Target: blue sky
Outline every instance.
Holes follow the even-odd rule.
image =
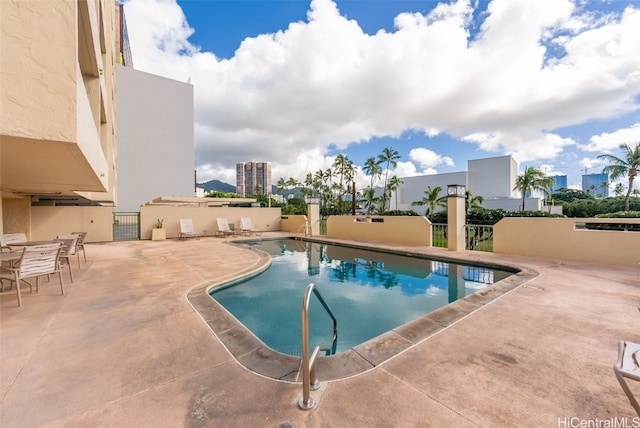
[[[235,163],[252,160],[272,162],[274,183],[279,177],[303,179],[305,173],[329,168],[336,154],[345,154],[358,166],[390,146],[401,154],[396,172],[399,177],[466,170],[467,160],[512,154],[522,168],[534,165],[550,174],[568,175],[569,187],[579,187],[583,172],[598,173],[603,169],[596,156],[605,153],[619,154],[617,145],[640,143],[640,1],[562,0],[425,1],[355,0],[345,1],[315,0],[311,1],[126,0],[125,10],[135,68],[194,84],[195,148],[198,182],[216,179],[235,184]],[[366,186],[370,181],[361,171],[357,184]]]

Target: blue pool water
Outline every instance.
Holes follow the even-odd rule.
[[[261,274],[242,282],[212,290],[211,295],[268,346],[277,351],[292,355],[301,355],[301,311],[304,292],[309,283],[314,283],[338,320],[337,353],[346,350],[509,276],[512,272],[473,266],[464,266],[438,261],[346,247],[293,240],[266,240],[252,245],[272,255],[272,265]],[[312,296],[309,310],[310,346],[330,344],[332,335],[332,320],[316,298]]]

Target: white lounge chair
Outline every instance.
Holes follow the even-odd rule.
[[[261,232],[254,228],[252,224],[252,221],[250,217],[241,217],[241,234],[251,235],[254,234],[259,235],[262,233]]]
[[[195,233],[192,218],[187,218],[185,219],[180,219],[180,229],[179,239],[194,238],[199,238],[198,234]]]
[[[625,378],[631,379],[640,382],[640,344],[624,341],[620,341],[618,348],[618,359],[613,368],[616,376],[631,405],[640,418],[640,406],[635,398],[626,382]]]
[[[227,218],[218,218],[216,219],[217,223],[217,231],[216,231],[218,235],[227,236],[234,235],[235,231],[230,228],[228,222]]]

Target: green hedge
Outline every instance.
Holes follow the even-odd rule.
[[[596,215],[596,218],[640,218],[640,211],[620,211],[616,212]]]
[[[507,211],[500,209],[473,208],[468,211],[466,218],[466,223],[472,225],[493,225],[505,217],[546,217],[563,218],[566,216],[559,214],[551,214],[545,211]],[[432,223],[447,223],[447,210],[442,210],[428,217]]]
[[[390,210],[392,211],[387,211],[380,214],[378,215],[387,216],[419,216],[421,215],[412,210]]]

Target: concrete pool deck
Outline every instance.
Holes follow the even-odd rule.
[[[358,427],[381,426],[570,426],[571,421],[626,419],[630,424],[636,416],[613,373],[618,340],[640,341],[640,267],[626,268],[474,252],[461,253],[468,260],[520,266],[539,274],[513,290],[484,305],[380,365],[361,374],[325,383],[311,395],[319,404],[308,412],[297,408],[301,384],[279,381],[251,372],[231,355],[187,297],[192,290],[257,268],[265,261],[252,250],[227,244],[230,238],[204,238],[197,240],[138,241],[87,245],[87,264],[73,265],[75,283],[67,283],[62,297],[55,279],[51,285],[44,282],[38,296],[23,292],[23,308],[16,307],[15,290],[0,293],[0,427],[112,427],[210,427],[343,426]],[[383,245],[396,250],[452,257],[447,250]],[[640,385],[632,385],[636,396],[640,396]]]

